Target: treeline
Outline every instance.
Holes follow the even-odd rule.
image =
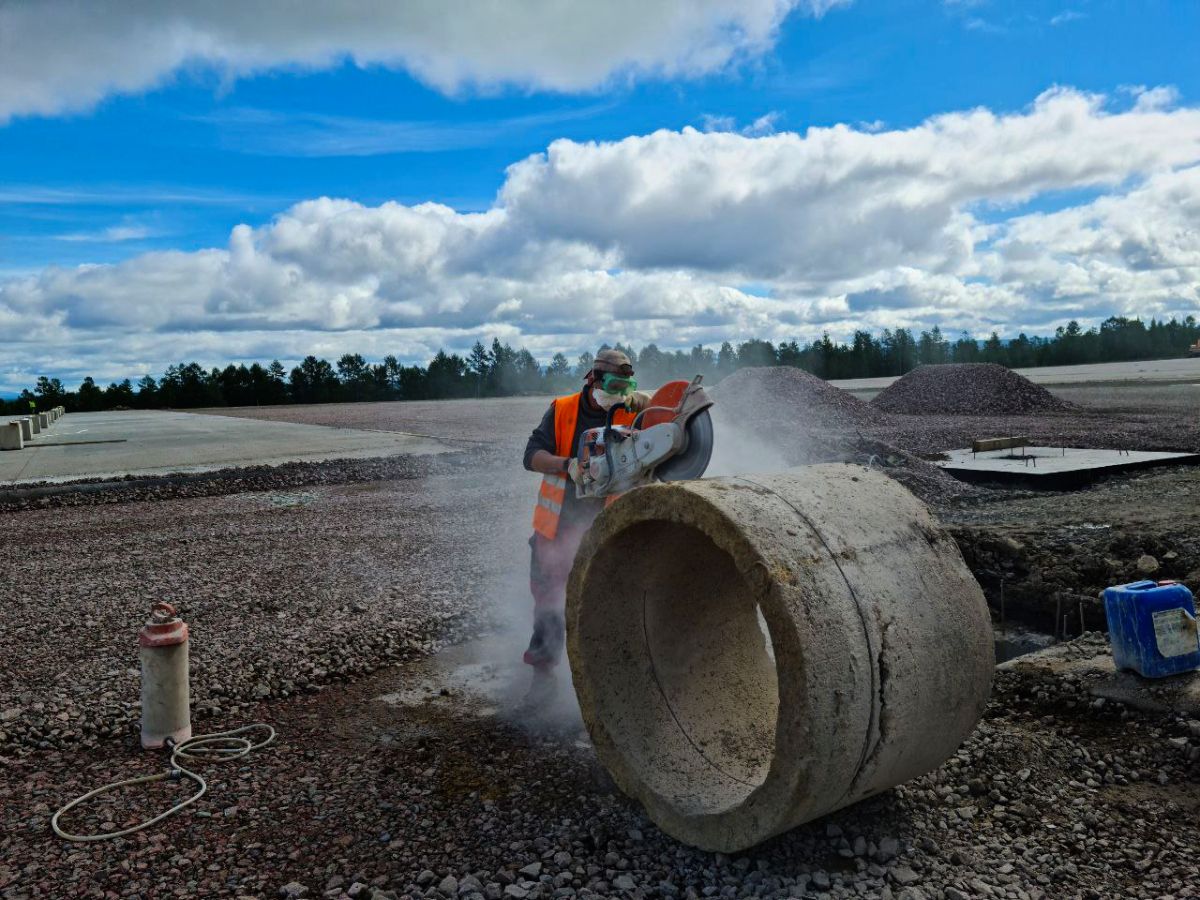
[[[560,352],[542,367],[526,348],[516,349],[496,339],[489,348],[478,341],[466,357],[441,351],[425,366],[403,365],[392,355],[373,365],[357,354],[345,354],[334,364],[310,355],[289,371],[279,361],[206,369],[195,362],[170,366],[159,380],[147,375],[134,384],[129,379],[101,388],[90,376],[75,390],[68,390],[58,378],[43,377],[3,411],[13,413],[26,412],[32,400],[40,410],[63,404],[68,411],[95,411],[123,407],[144,409],[487,397],[566,392],[575,388],[591,366],[592,353],[583,353],[573,362]],[[879,337],[859,330],[847,344],[834,341],[827,335],[804,346],[795,341],[777,344],[755,339],[735,345],[726,341],[716,350],[698,345],[688,350],[665,351],[650,343],[639,351],[616,344],[633,359],[640,384],[653,387],[667,380],[703,375],[710,384],[743,367],[796,366],[828,380],[899,375],[921,364],[992,362],[1014,368],[1177,357],[1186,355],[1190,345],[1200,339],[1200,326],[1192,315],[1180,322],[1110,317],[1097,328],[1083,330],[1076,321],[1058,329],[1053,337],[1019,337],[1003,341],[996,332],[982,342],[965,333],[951,341],[935,327],[916,336],[908,329],[885,330]]]

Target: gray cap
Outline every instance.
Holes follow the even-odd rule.
[[[634,375],[634,371],[631,361],[625,353],[615,349],[603,349],[596,354],[593,364],[593,370],[601,372],[610,373],[626,376]]]

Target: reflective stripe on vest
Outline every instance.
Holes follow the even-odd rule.
[[[560,476],[544,476],[541,490],[539,490],[538,505],[547,509],[556,515],[560,514],[565,497],[565,493],[567,489],[567,479]]]

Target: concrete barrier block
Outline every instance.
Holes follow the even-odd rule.
[[[17,420],[19,426],[21,430],[23,441],[27,443],[32,439],[32,434],[33,434],[31,421],[29,417],[24,417]]]
[[[43,430],[47,429],[50,424],[49,413],[40,413],[37,414],[42,431]]]
[[[0,450],[21,450],[24,446],[21,427],[19,421],[11,421],[0,425]]]
[[[31,430],[33,435],[39,434],[42,430],[41,422],[39,416],[35,415],[31,415],[29,418],[31,425]]]

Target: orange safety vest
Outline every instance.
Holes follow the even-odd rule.
[[[551,541],[555,539],[569,481],[564,473],[544,476],[540,487],[533,518],[533,530]],[[577,449],[572,445],[577,422],[581,391],[570,395],[557,398],[553,401],[555,441],[555,452],[558,456],[573,457]],[[635,414],[622,407],[614,416],[614,425],[629,425],[635,420]]]

